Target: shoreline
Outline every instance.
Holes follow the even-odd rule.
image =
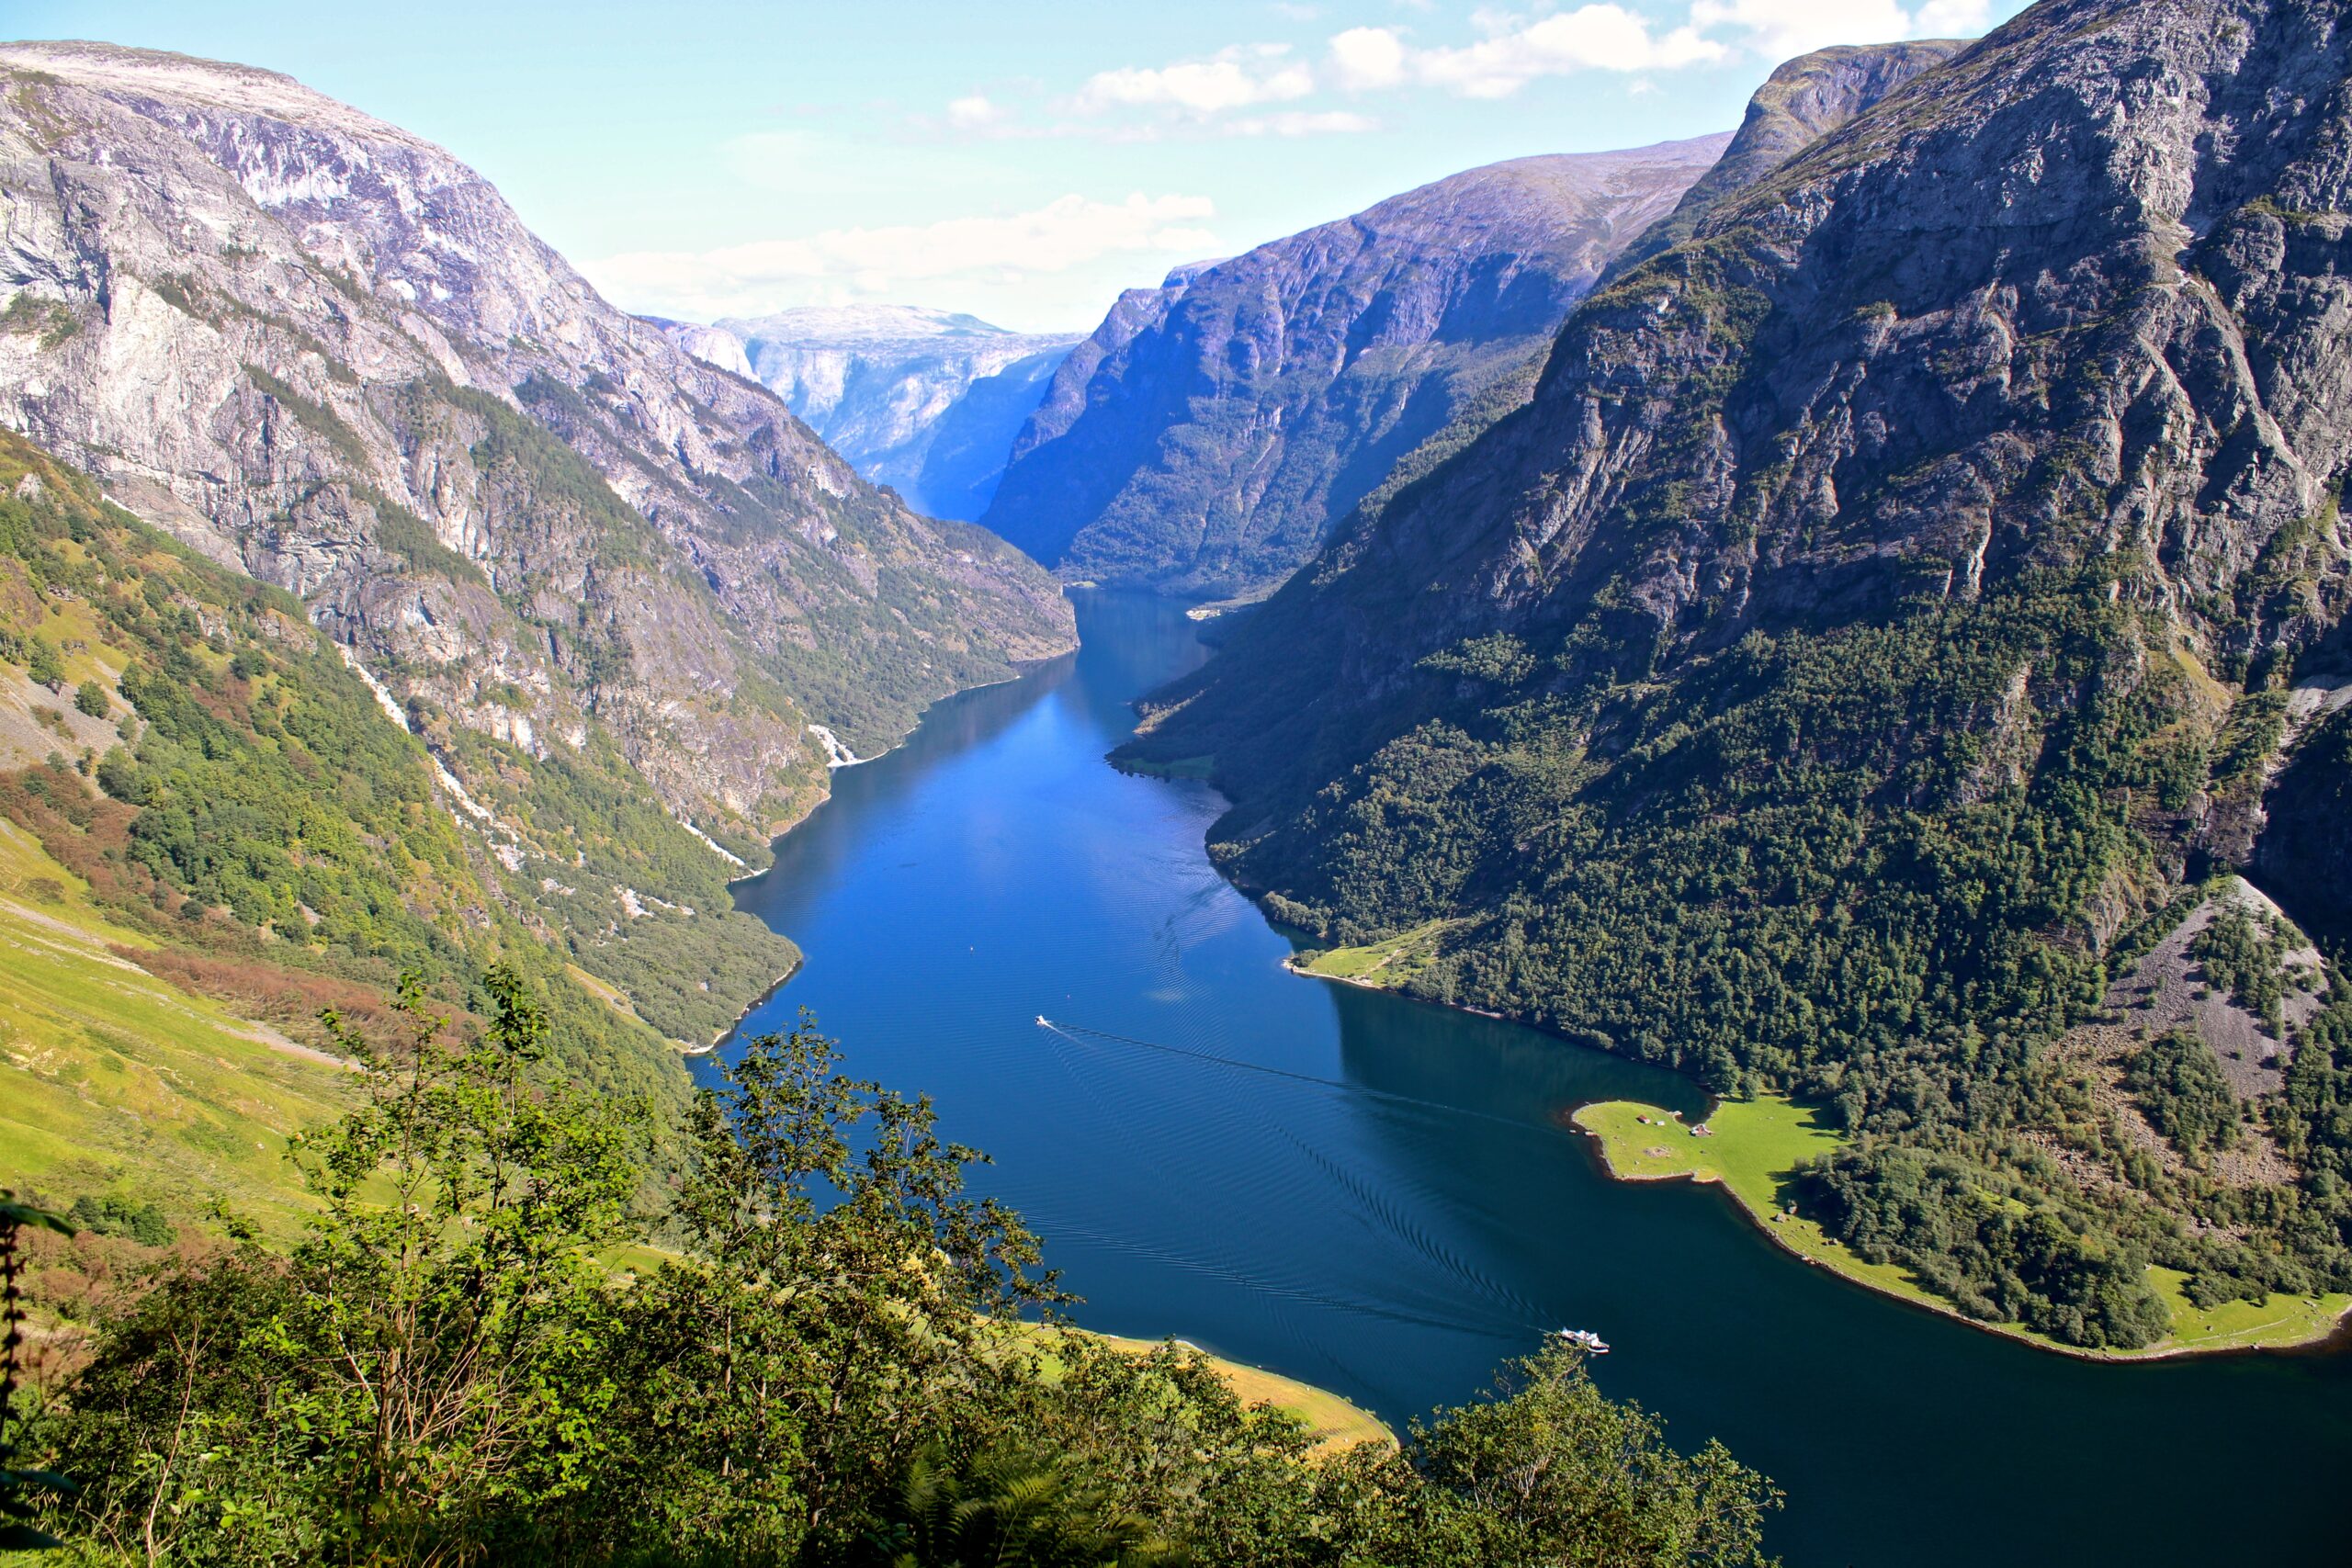
[[[1521,1027],[1549,1034],[1554,1032],[1538,1025],[1511,1018],[1503,1012],[1408,995],[1369,978],[1329,974],[1301,966],[1295,953],[1282,960],[1282,968],[1295,976],[1348,986],[1389,995],[1400,1001],[1419,1003],[1494,1021],[1514,1023]]]
[[[805,956],[798,959],[745,1006],[732,1023],[713,1036],[709,1042],[702,1045],[681,1047],[680,1055],[686,1057],[700,1057],[712,1055],[741,1032],[745,1022],[781,990],[805,965]]]
[[[1566,1131],[1590,1144],[1589,1153],[1609,1180],[1630,1182],[1686,1182],[1719,1189],[1742,1217],[1786,1257],[1808,1268],[1824,1269],[1838,1280],[1894,1303],[2025,1347],[2083,1360],[2121,1365],[2211,1357],[2323,1354],[2352,1351],[2352,1303],[2340,1308],[2321,1331],[2297,1339],[2267,1344],[2165,1344],[2142,1349],[2120,1350],[2068,1345],[2016,1324],[2001,1324],[1971,1317],[1951,1303],[1923,1292],[1917,1295],[1802,1252],[1719,1173],[1620,1171],[1610,1159],[1608,1139],[1577,1118],[1598,1101],[1588,1101],[1558,1109],[1554,1118]],[[1325,973],[1303,966],[1295,953],[1283,959],[1282,968],[1295,976],[1385,993],[1397,998],[1517,1025],[1576,1043],[1556,1031],[1499,1012],[1427,998],[1409,997],[1372,978]],[[1712,1096],[1705,1120],[1713,1117],[1724,1102]],[[1250,900],[1265,919],[1263,907],[1254,896]]]
[[[1001,679],[957,688],[924,705],[913,726],[872,757],[858,759],[854,765],[865,765],[889,757],[909,743],[935,706],[971,693],[1013,684],[1058,660],[1069,658],[1079,650],[1075,639],[1069,649],[1034,660],[1008,660],[1014,672]],[[679,1043],[682,1057],[709,1056],[741,1032],[745,1021],[776,995],[806,964],[805,953],[745,1005],[733,1022],[700,1047]],[[838,769],[829,764],[826,791],[809,803],[805,810],[768,836],[769,863],[728,879],[724,885],[730,889],[763,879],[775,871],[776,845],[807,822],[831,799],[831,774]],[[791,936],[770,926],[768,930],[790,942]]]
[[[1580,1118],[1596,1101],[1559,1108],[1554,1120],[1566,1131],[1590,1138],[1602,1173],[1613,1181],[1687,1180],[1721,1187],[1749,1224],[1782,1253],[1810,1268],[1826,1267],[1841,1280],[1891,1301],[1936,1314],[1978,1331],[2078,1359],[2119,1363],[2158,1361],[2197,1356],[2321,1353],[2339,1344],[2352,1349],[2352,1303],[2339,1309],[2319,1332],[2276,1344],[2171,1344],[2138,1350],[2117,1350],[2067,1345],[2015,1324],[1996,1324],[1974,1318],[1919,1288],[1902,1289],[1846,1266],[1839,1257],[1815,1258],[1802,1250],[1764,1214],[1758,1213],[1736,1186],[1715,1171],[1648,1172],[1622,1170],[1610,1158],[1608,1139]],[[1332,974],[1307,967],[1295,951],[1282,959],[1282,967],[1291,975],[1380,992],[1490,1021],[1510,1022],[1575,1043],[1571,1037],[1498,1010],[1404,995],[1375,977],[1387,960],[1363,975]],[[805,965],[796,964],[748,1004],[732,1025],[703,1047],[682,1051],[682,1055],[710,1055],[741,1032],[746,1020],[773,998]],[[1069,653],[1018,665],[1006,680],[959,689],[926,705],[915,729],[939,702],[973,691],[1015,682]],[[1159,770],[1133,769],[1108,762],[1117,773],[1170,782],[1187,782]],[[797,820],[770,840],[772,848],[832,797],[830,789]],[[1261,900],[1225,877],[1278,932],[1285,929],[1268,916]],[[775,868],[771,865],[729,881],[729,886],[763,876]],[[912,728],[873,760],[899,750],[915,732]],[[1704,1117],[1716,1117],[1724,1101],[1713,1098]]]
[[[2065,1344],[2018,1324],[1991,1322],[1968,1315],[1951,1303],[1924,1292],[1913,1292],[1802,1251],[1719,1170],[1649,1171],[1622,1170],[1611,1156],[1611,1138],[1584,1119],[1584,1113],[1608,1101],[1587,1101],[1555,1112],[1555,1121],[1589,1145],[1589,1155],[1610,1180],[1629,1183],[1684,1182],[1716,1189],[1750,1224],[1778,1249],[1806,1267],[1824,1269],[1844,1283],[1863,1289],[1887,1300],[2026,1347],[2084,1360],[2118,1364],[2150,1363],[2188,1358],[2320,1353],[2341,1341],[2352,1348],[2352,1303],[2339,1309],[2319,1334],[2275,1344],[2163,1344],[2137,1349],[2112,1349]],[[1712,1120],[1725,1102],[1718,1098],[1702,1121]]]
[[[827,763],[827,789],[811,801],[799,815],[779,825],[770,824],[774,829],[766,836],[772,861],[767,866],[747,869],[740,875],[729,878],[725,885],[731,887],[761,878],[774,870],[775,845],[805,823],[832,797],[830,775],[846,766],[863,766],[883,760],[904,747],[916,735],[935,706],[972,693],[1013,684],[1050,664],[1078,653],[1080,645],[1074,638],[1069,649],[1035,660],[1007,660],[1012,673],[1000,679],[957,687],[925,703],[908,729],[887,743],[882,750],[847,764]]]
[[[1072,1323],[1064,1330],[1089,1336],[1129,1355],[1148,1355],[1167,1345],[1207,1359],[1244,1404],[1270,1404],[1307,1424],[1317,1453],[1336,1456],[1364,1441],[1382,1444],[1393,1450],[1400,1446],[1395,1428],[1375,1413],[1324,1386],[1221,1354],[1193,1340],[1173,1334],[1154,1339],[1088,1328]]]

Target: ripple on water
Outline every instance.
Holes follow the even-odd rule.
[[[1128,699],[1201,658],[1193,626],[1163,604],[1080,596],[1084,651],[1024,680],[943,703],[901,751],[834,775],[835,796],[780,846],[777,871],[739,888],[742,902],[804,946],[807,967],[751,1022],[783,1027],[804,1002],[848,1045],[852,1071],[935,1096],[945,1132],[996,1156],[975,1183],[1025,1212],[1085,1302],[1079,1321],[1120,1333],[1175,1334],[1245,1361],[1323,1383],[1397,1422],[1486,1388],[1497,1363],[1561,1324],[1596,1328],[1618,1348],[1594,1369],[1603,1388],[1665,1415],[1683,1440],[1716,1435],[1790,1492],[1770,1541],[1792,1562],[1952,1568],[1986,1562],[2063,1562],[2088,1568],[2232,1560],[2341,1561],[2352,1510],[2339,1471],[2352,1450],[2352,1381],[2345,1357],[2118,1368],[2062,1361],[1895,1305],[1790,1263],[1712,1191],[1607,1183],[1580,1144],[1544,1126],[1553,1111],[1588,1099],[1638,1099],[1695,1112],[1705,1103],[1687,1081],[1503,1024],[1282,973],[1287,944],[1206,864],[1201,837],[1222,806],[1205,786],[1120,776],[1100,761],[1132,720]],[[2217,1441],[2260,1449],[2259,1491],[2235,1484],[2199,1458]],[[1149,1043],[1144,1050],[1035,1028],[1039,1012]]]

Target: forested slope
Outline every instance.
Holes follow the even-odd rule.
[[[792,946],[730,906],[714,857],[658,807],[627,792],[614,763],[521,771],[502,807],[577,861],[571,886],[551,890],[509,866],[513,849],[435,777],[433,760],[288,594],[205,560],[104,501],[93,482],[0,432],[0,802],[15,862],[6,897],[58,994],[28,1013],[6,1073],[6,1114],[11,1122],[67,1121],[12,1146],[0,1175],[58,1195],[119,1190],[191,1220],[216,1196],[284,1184],[273,1163],[307,1117],[292,1110],[263,1117],[279,1145],[247,1158],[248,1141],[227,1134],[282,1078],[296,1105],[333,1105],[342,1075],[321,1057],[317,1010],[332,1005],[363,1025],[382,1016],[401,973],[419,974],[437,1001],[463,1016],[491,963],[504,958],[544,988],[551,1013],[550,1066],[569,1080],[646,1107],[658,1137],[684,1109],[686,1082],[669,1038],[705,1039],[797,959]],[[179,1061],[190,1031],[237,1037],[193,1075]],[[171,1107],[215,1073],[198,1110]],[[174,993],[207,1001],[183,1013],[164,1002]]]
[[[2352,441],[2346,49],[2342,6],[2048,0],[1700,217],[1689,236],[1624,273],[1571,315],[1530,402],[1359,514],[1195,676],[1155,698],[1138,758],[1207,757],[1236,806],[1212,832],[1213,852],[1276,913],[1342,944],[1450,919],[1412,987],[1438,998],[1499,1009],[1696,1071],[1724,1091],[1787,1088],[1835,1106],[1850,1145],[1811,1197],[1857,1247],[1906,1261],[1968,1310],[2090,1344],[2143,1344],[2164,1326],[2143,1266],[2174,1263],[2203,1297],[2347,1282],[2336,1006],[2296,1032],[2283,1084],[2229,1111],[2287,1156],[2236,1178],[2154,1171],[2081,1057],[2053,1045],[2105,1006],[2109,981],[2174,929],[2212,868],[2249,863],[2297,684],[2322,680],[2352,580],[2336,496]]]

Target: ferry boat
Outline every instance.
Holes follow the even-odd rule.
[[[1611,1348],[1600,1336],[1589,1330],[1562,1328],[1555,1331],[1555,1337],[1591,1355],[1606,1355]]]

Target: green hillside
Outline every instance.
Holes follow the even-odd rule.
[[[315,1014],[331,1005],[369,1026],[399,973],[415,969],[444,1005],[466,1014],[488,964],[508,956],[545,984],[553,1015],[551,1066],[600,1092],[642,1098],[673,1119],[686,1085],[673,1045],[638,1015],[673,1032],[710,1027],[719,1009],[652,992],[626,1009],[571,977],[564,960],[619,980],[665,961],[682,974],[734,975],[712,989],[728,999],[754,994],[792,961],[790,949],[743,916],[650,916],[646,934],[564,930],[501,885],[502,867],[436,794],[431,760],[287,595],[198,558],[104,500],[92,482],[0,433],[0,885],[10,1070],[0,1080],[0,1180],[60,1200],[118,1189],[190,1221],[217,1196],[266,1208],[288,1203],[282,1140],[341,1103],[346,1073],[322,1056]],[[727,910],[719,861],[650,807],[684,855],[635,820],[635,802],[575,783],[560,797],[584,862],[667,899]],[[516,792],[547,799],[559,785],[533,782]]]

